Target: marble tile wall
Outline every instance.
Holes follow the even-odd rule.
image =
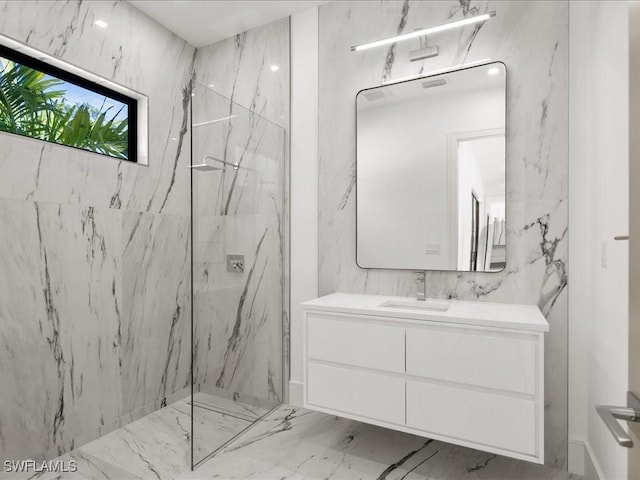
[[[288,286],[288,208],[287,204],[289,97],[289,19],[283,19],[198,50],[195,65],[197,85],[193,113],[193,125],[233,115],[230,120],[195,128],[193,132],[194,163],[207,154],[241,166],[237,171],[227,167],[222,171],[194,172],[194,320],[195,378],[201,391],[238,398],[261,405],[275,405],[286,399],[284,390],[288,376],[288,357],[283,360],[283,351],[288,345]],[[245,254],[245,273],[226,272],[226,254]]]
[[[150,165],[146,167],[0,132],[0,341],[0,459],[51,458],[153,410],[169,399],[185,395],[189,380],[190,258],[190,184],[188,166],[190,160],[189,103],[195,49],[124,2],[72,2],[0,1],[0,32],[55,56],[149,96]],[[98,17],[110,24],[105,30],[93,25]]]
[[[537,304],[549,321],[551,330],[546,339],[545,459],[548,465],[567,467],[567,272],[568,84],[568,5],[566,1],[385,1],[332,1],[320,6],[319,21],[319,163],[319,282],[321,295],[337,291],[375,294],[414,295],[413,273],[409,271],[359,269],[355,262],[355,95],[362,88],[379,85],[382,81],[488,58],[503,61],[507,67],[507,268],[499,273],[426,272],[429,297]],[[438,34],[439,57],[409,63],[408,52],[418,47],[410,42],[355,53],[349,50],[352,45],[495,10],[498,15],[484,24]]]

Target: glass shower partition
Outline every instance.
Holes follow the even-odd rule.
[[[282,402],[284,389],[283,334],[285,287],[283,222],[285,186],[285,129],[202,85],[195,84],[192,101],[192,252],[193,271],[192,370],[192,463],[194,467],[208,459],[265,414]]]

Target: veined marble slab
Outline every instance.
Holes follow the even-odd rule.
[[[92,431],[122,415],[120,372],[120,325],[119,305],[122,301],[121,278],[121,239],[122,211],[3,199],[0,203],[0,323],[0,379],[3,386],[0,390],[0,459],[50,458],[60,454],[80,435]]]
[[[190,379],[190,321],[191,311],[190,284],[191,262],[189,253],[190,247],[190,221],[189,217],[126,212],[123,216],[122,241],[122,256],[123,270],[121,311],[126,322],[121,328],[122,403],[125,411],[131,411],[188,386]]]
[[[199,48],[196,57],[196,79],[203,85],[212,85],[212,89],[229,99],[257,113],[284,128],[288,128],[289,116],[289,18],[284,18],[205,47]],[[222,65],[226,68],[217,68]]]

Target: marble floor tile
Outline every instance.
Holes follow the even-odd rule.
[[[125,465],[114,464],[78,449],[62,456],[57,459],[65,462],[65,465],[69,466],[71,461],[76,462],[77,467],[77,471],[63,474],[55,473],[45,474],[39,477],[34,477],[38,480],[55,480],[59,479],[70,480],[82,479],[101,480],[128,479],[141,478],[134,476],[131,472],[127,471]]]
[[[190,466],[190,417],[186,411],[182,411],[172,406],[168,406],[109,434],[72,452],[71,455],[77,454],[88,455],[103,462],[120,467],[126,471],[127,477],[116,476],[110,478],[157,479],[174,478]],[[85,472],[79,467],[81,474]]]
[[[194,451],[193,456],[194,462],[198,463],[249,427],[256,419],[246,419],[194,405],[193,434],[193,447]],[[174,408],[189,417],[191,413],[189,402],[185,401],[173,405]]]
[[[207,479],[211,478],[247,480],[290,479],[307,479],[448,480],[474,479],[509,480],[576,480],[580,477],[555,469],[456,446],[320,413],[282,406],[233,442],[223,451],[194,471],[178,476],[182,480]]]
[[[193,472],[189,467],[189,405],[186,399],[171,405],[57,459],[78,462],[78,472],[66,474],[46,474],[38,476],[0,476],[13,480],[33,479],[42,480],[125,480],[132,479],[181,480],[217,479],[224,480],[316,479],[347,480],[363,479],[388,480],[575,480],[582,478],[565,471],[456,446],[337,417],[284,405],[272,412],[243,433],[217,454]],[[210,436],[212,444],[224,437],[224,432]],[[201,421],[220,422],[220,418],[211,417],[207,420],[202,414]]]

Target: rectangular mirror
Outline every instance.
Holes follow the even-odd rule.
[[[501,271],[506,265],[505,219],[505,181],[506,69],[503,63],[495,62],[483,65],[362,90],[356,96],[357,124],[357,264],[362,268],[470,271]]]

